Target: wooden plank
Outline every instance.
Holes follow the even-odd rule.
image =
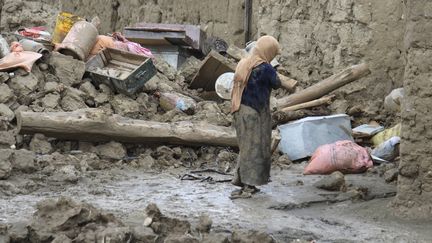
[[[125,29],[124,32],[125,38],[138,43],[145,45],[155,45],[172,44],[173,41],[176,44],[185,45],[189,44],[185,41],[186,35],[185,31],[161,31],[157,32],[145,30]]]
[[[324,97],[311,101],[295,105],[291,106],[281,109],[282,112],[286,112],[293,111],[310,108],[326,104],[330,104],[334,98],[335,96],[333,95],[329,95],[331,96]]]
[[[154,32],[185,32],[186,38],[182,39],[186,44],[194,49],[198,50],[202,50],[203,45],[206,39],[206,32],[202,31],[200,27],[195,25],[171,24],[153,23],[139,23],[134,27],[126,27],[125,30],[132,30],[130,29],[138,30],[142,30]],[[173,39],[168,41],[174,41]]]
[[[235,72],[236,64],[232,62],[228,59],[218,53],[212,50],[204,60],[199,70],[193,79],[190,85],[190,89],[197,89],[201,88],[207,91],[215,91],[215,84],[218,77],[224,73],[229,72]]]

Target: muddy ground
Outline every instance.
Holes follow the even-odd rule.
[[[107,86],[94,84],[91,79],[83,78],[85,64],[59,54],[54,53],[48,61],[35,63],[31,74],[18,70],[12,75],[0,72],[0,242],[78,242],[106,242],[109,235],[112,242],[260,242],[292,242],[432,242],[431,221],[406,220],[392,216],[395,211],[390,205],[396,193],[397,165],[391,164],[374,168],[364,174],[344,176],[346,180],[336,192],[317,189],[314,184],[324,176],[302,176],[302,169],[306,164],[293,164],[280,155],[273,157],[272,182],[252,199],[229,199],[233,186],[228,183],[237,155],[232,149],[208,147],[196,148],[172,146],[148,147],[115,143],[93,143],[59,140],[41,135],[25,136],[18,134],[15,116],[19,111],[52,112],[72,111],[84,108],[95,108],[130,118],[166,122],[187,120],[202,121],[215,125],[230,126],[233,118],[229,113],[229,102],[199,101],[194,115],[188,115],[177,110],[167,111],[161,108],[155,92],[180,92],[196,96],[199,92],[186,88],[201,63],[196,59],[189,59],[187,67],[177,72],[160,60],[155,60],[158,73],[137,96],[129,97],[115,93]],[[400,121],[400,114],[387,113],[382,110],[383,97],[393,89],[402,86],[404,64],[401,45],[404,33],[402,2],[386,0],[368,4],[352,1],[322,1],[311,9],[309,1],[260,1],[256,32],[274,34],[285,48],[280,61],[285,68],[284,74],[299,80],[302,89],[350,65],[364,61],[368,62],[373,70],[367,78],[335,92],[337,99],[330,107],[321,107],[317,115],[336,113],[348,113],[352,118],[353,126],[374,120],[389,128]],[[83,2],[61,1],[62,8],[54,0],[32,1],[8,1],[1,1],[0,31],[14,31],[20,26],[28,27],[42,25],[52,29],[57,11],[63,8],[90,17],[98,13],[103,21],[104,32],[141,21],[201,23],[209,34],[217,34],[231,43],[241,44],[243,37],[241,8],[233,0],[226,4],[198,2],[194,8],[172,7],[172,1],[156,1],[130,11],[131,4],[140,5],[142,1],[113,1],[111,6],[94,1],[85,8],[78,8]],[[190,172],[204,168],[211,168],[228,174]],[[228,6],[236,11],[215,10],[215,5]],[[286,91],[280,90],[272,94],[279,98],[287,95]],[[156,203],[165,216],[158,215],[151,203]],[[211,227],[202,215],[207,215],[214,222]],[[9,42],[17,39],[5,34]]]
[[[150,203],[156,203],[165,215],[186,220],[196,225],[200,216],[204,214],[209,216],[213,222],[212,232],[228,236],[234,231],[257,230],[268,233],[278,242],[290,242],[294,240],[325,242],[431,242],[430,222],[406,221],[392,216],[392,210],[387,205],[395,194],[396,188],[373,173],[346,176],[347,192],[333,192],[317,189],[313,184],[324,176],[302,176],[301,171],[303,164],[288,167],[273,166],[272,181],[269,185],[262,187],[262,191],[251,199],[229,199],[230,193],[234,188],[228,182],[214,182],[230,179],[231,175],[222,175],[213,172],[193,173],[188,169],[169,169],[163,172],[132,168],[128,165],[120,165],[104,170],[90,171],[78,174],[74,178],[55,175],[48,176],[41,173],[14,175],[7,181],[0,181],[0,192],[2,196],[0,200],[1,224],[15,224],[21,222],[29,222],[36,210],[35,205],[40,201],[51,198],[69,197],[76,201],[85,201],[106,212],[111,213],[126,225],[132,228],[142,225],[146,218],[145,209]],[[189,178],[184,174],[191,174],[208,180],[180,180]]]
[[[337,185],[336,191],[318,190],[314,184],[324,176],[302,176],[302,170],[306,163],[294,164],[285,156],[277,153],[273,156],[273,181],[252,199],[228,199],[233,188],[229,182],[238,155],[236,149],[220,147],[147,146],[114,142],[92,143],[81,141],[68,141],[46,137],[41,134],[30,135],[18,134],[16,115],[22,111],[45,112],[65,112],[97,107],[108,114],[116,114],[130,118],[164,122],[185,121],[199,121],[226,127],[231,126],[230,102],[198,100],[193,114],[163,108],[156,92],[178,92],[193,97],[200,95],[199,91],[187,89],[191,74],[196,72],[198,60],[189,59],[190,64],[177,71],[167,65],[163,60],[154,59],[158,74],[147,82],[142,92],[130,97],[116,93],[104,84],[95,85],[93,80],[84,77],[84,63],[54,52],[48,60],[34,65],[31,74],[17,69],[13,74],[0,72],[0,211],[0,242],[106,242],[107,237],[116,238],[111,242],[290,242],[295,240],[309,242],[313,240],[320,242],[431,242],[432,235],[428,229],[430,222],[401,220],[392,216],[393,208],[387,207],[396,193],[397,163],[378,166],[361,175],[346,175],[346,182]],[[192,171],[208,168],[221,172],[192,173]],[[165,216],[154,212],[152,203],[156,203]],[[279,90],[273,94],[280,98],[288,93],[284,90]],[[205,223],[204,213],[213,221],[212,228]],[[361,120],[353,119],[353,125]],[[363,116],[366,121],[373,117]],[[320,107],[330,112],[328,107]]]

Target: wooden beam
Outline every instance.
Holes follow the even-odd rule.
[[[288,107],[281,109],[282,112],[286,112],[299,110],[303,109],[310,108],[326,104],[330,104],[335,96],[333,95],[325,97],[322,98],[307,102]]]
[[[363,63],[348,68],[316,84],[296,93],[280,99],[276,102],[279,109],[286,107],[295,105],[317,99],[341,87],[365,76],[371,73],[367,64]]]
[[[165,123],[130,119],[117,115],[108,116],[103,111],[96,109],[85,109],[72,112],[21,112],[17,114],[18,129],[20,134],[30,134],[41,133],[51,137],[70,140],[95,141],[116,141],[128,143],[157,144],[172,144],[198,146],[206,145],[217,146],[238,146],[235,130],[230,127],[225,127],[212,125],[205,123],[195,123],[187,121],[183,122]]]

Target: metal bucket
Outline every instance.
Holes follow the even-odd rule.
[[[68,55],[80,60],[85,61],[91,50],[96,42],[98,31],[96,27],[93,24],[86,21],[80,21],[74,24],[74,25],[60,45],[58,52],[59,52],[65,55]]]
[[[234,77],[234,73],[232,72],[227,72],[218,77],[215,84],[215,89],[218,96],[226,100],[230,100],[234,82],[233,83]]]

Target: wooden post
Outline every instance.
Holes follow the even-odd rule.
[[[348,68],[316,84],[296,93],[280,99],[277,102],[278,108],[282,108],[310,101],[321,97],[343,86],[369,74],[371,74],[367,64],[363,63]]]

